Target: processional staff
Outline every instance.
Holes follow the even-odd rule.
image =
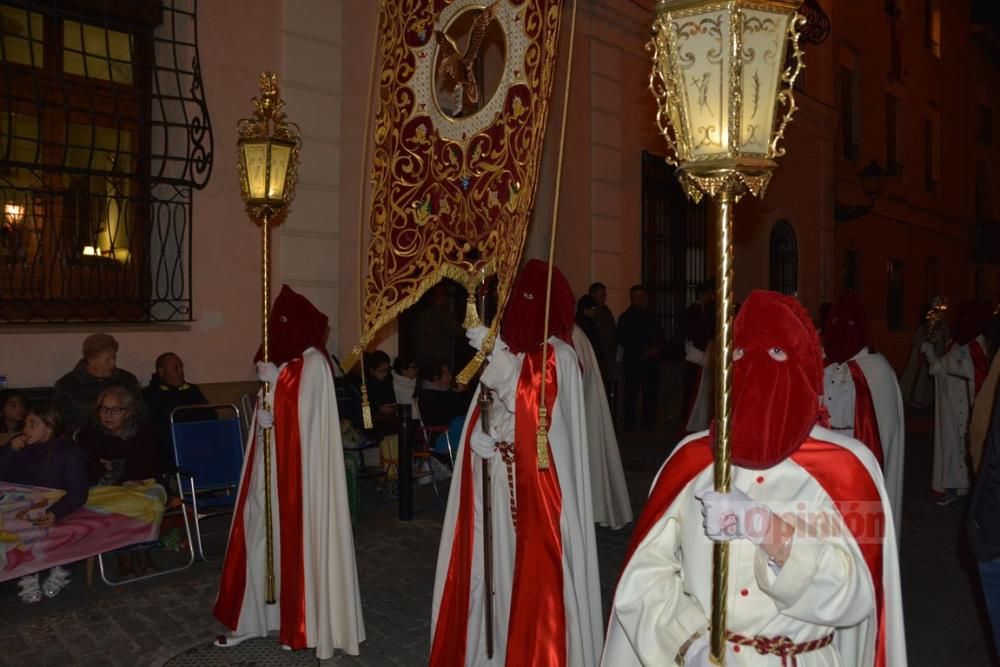
[[[264,364],[269,362],[270,346],[268,320],[270,300],[270,228],[276,219],[280,222],[282,214],[294,195],[300,142],[298,125],[287,122],[283,109],[284,103],[279,96],[277,77],[273,72],[262,72],[258,80],[261,96],[251,100],[255,108],[254,117],[239,120],[238,125],[238,168],[242,195],[251,218],[261,226],[262,239],[261,272],[262,356]],[[276,601],[274,567],[271,474],[272,461],[271,444],[271,427],[261,428],[264,464],[266,544],[266,602],[273,605]],[[271,410],[268,397],[271,389],[269,382],[263,382],[261,405],[262,410]]]
[[[783,150],[778,145],[795,110],[793,83],[804,66],[797,37],[806,19],[797,13],[802,0],[732,0],[723,4],[715,0],[660,0],[656,4],[651,45],[654,64],[649,84],[658,104],[656,121],[667,143],[667,162],[677,167],[677,176],[688,197],[697,203],[705,194],[715,200],[717,229],[717,280],[716,319],[719,324],[719,362],[716,367],[714,487],[717,492],[729,493],[731,477],[730,450],[734,295],[733,206],[747,193],[762,197]],[[713,554],[713,584],[711,626],[711,653],[714,664],[724,664],[728,565],[728,542],[715,542]],[[791,64],[786,67],[786,47],[791,51]]]

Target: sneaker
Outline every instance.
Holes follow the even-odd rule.
[[[59,594],[64,587],[69,584],[71,572],[61,567],[57,566],[49,569],[49,574],[41,586],[42,591],[47,598],[53,598]]]
[[[18,583],[20,589],[19,596],[23,603],[35,603],[40,602],[43,596],[39,584],[39,578],[38,574],[33,574],[21,578]]]

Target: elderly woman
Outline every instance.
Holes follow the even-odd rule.
[[[99,333],[87,337],[83,343],[83,356],[74,369],[58,380],[55,385],[54,403],[64,419],[67,433],[72,434],[85,423],[100,393],[112,385],[122,387],[138,395],[138,381],[132,373],[117,367],[115,358],[120,345],[111,335]]]
[[[80,428],[77,438],[79,443],[88,456],[90,484],[105,486],[141,481],[157,477],[159,473],[155,438],[149,428],[140,422],[137,412],[137,404],[134,394],[124,387],[114,386],[102,391],[97,400],[93,419]]]

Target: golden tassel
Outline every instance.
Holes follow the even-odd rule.
[[[477,351],[474,356],[456,377],[456,382],[460,384],[468,385],[484,363],[486,362],[486,356],[491,353],[494,345],[496,334],[492,326],[483,341],[482,350]]]
[[[547,409],[543,406],[539,406],[538,429],[536,435],[536,442],[538,470],[546,470],[549,468],[548,441],[547,430],[548,432]]]
[[[342,365],[342,369],[346,372],[350,370],[355,364],[359,362],[362,353],[362,349],[360,345],[357,345],[351,350],[345,358]]]
[[[463,326],[466,330],[483,325],[482,324],[477,308],[474,291],[470,291],[467,300],[465,318],[463,322]]]
[[[362,398],[362,416],[364,429],[369,430],[374,428],[371,409],[366,384],[363,383],[361,388]]]

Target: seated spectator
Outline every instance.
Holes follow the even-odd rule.
[[[418,373],[418,366],[415,360],[407,356],[400,355],[393,362],[392,379],[395,398],[397,404],[412,405],[412,419],[419,419],[419,411],[413,400],[417,390],[416,386]]]
[[[158,447],[158,460],[161,470],[165,472],[173,470],[174,462],[170,424],[170,416],[174,409],[179,407],[208,404],[198,385],[186,383],[183,360],[174,352],[165,352],[156,358],[156,368],[147,387],[141,391],[148,411],[148,422],[156,439]],[[178,421],[189,421],[214,418],[214,413],[210,410],[199,411],[191,410],[178,415]]]
[[[109,486],[119,485],[156,478],[161,472],[158,464],[156,443],[150,428],[141,422],[137,414],[137,404],[134,395],[125,388],[116,386],[105,389],[98,397],[93,418],[80,429],[77,439],[88,458],[89,480],[92,485]]]
[[[14,390],[8,390],[0,393],[0,403],[3,413],[0,422],[0,433],[17,433],[21,432],[27,412],[27,402],[24,394]]]
[[[109,334],[99,333],[87,337],[83,343],[83,356],[74,369],[56,381],[54,398],[55,406],[64,419],[66,432],[71,435],[86,422],[101,392],[111,386],[120,386],[137,395],[139,390],[138,382],[134,374],[116,367],[116,357],[119,346],[118,342]]]
[[[471,392],[466,391],[466,387],[453,387],[451,370],[447,364],[439,361],[431,361],[422,365],[419,373],[420,385],[418,399],[424,424],[428,426],[447,426],[455,416],[465,416],[471,400]]]
[[[377,440],[389,435],[397,434],[399,430],[399,424],[395,409],[396,399],[392,381],[390,377],[390,357],[381,350],[365,353],[363,362],[365,366],[365,382],[374,425],[374,432]],[[361,384],[360,373],[354,373],[351,381],[360,389]]]
[[[62,437],[63,423],[60,415],[52,406],[28,410],[22,433],[0,448],[0,481],[64,490],[66,494],[32,522],[39,528],[48,528],[84,505],[88,496],[88,486],[86,460],[82,451],[67,438]],[[22,577],[19,582],[21,601],[28,603],[37,603],[45,596],[53,599],[69,582],[70,572],[59,566],[49,569],[47,578],[39,587],[39,573]]]

